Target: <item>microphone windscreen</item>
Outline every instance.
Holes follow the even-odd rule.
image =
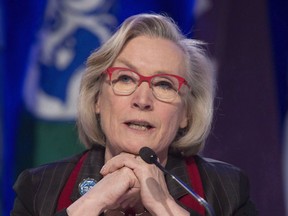
[[[155,163],[153,162],[157,161],[157,157],[158,158],[156,154],[151,148],[147,147],[142,147],[139,152],[140,157],[147,163],[150,164]]]

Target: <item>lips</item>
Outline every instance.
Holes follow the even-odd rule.
[[[144,121],[128,121],[124,123],[129,127],[129,128],[137,130],[144,131],[149,130],[154,128],[154,126],[148,122]]]

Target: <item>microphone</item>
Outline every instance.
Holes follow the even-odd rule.
[[[206,200],[205,200],[200,196],[191,188],[190,188],[183,182],[178,178],[172,174],[161,165],[158,161],[158,157],[154,151],[151,148],[147,147],[142,147],[139,152],[140,157],[147,163],[150,164],[154,164],[163,172],[168,175],[174,180],[187,191],[190,195],[197,200],[199,204],[203,206],[210,216],[215,216],[214,210],[213,209]]]

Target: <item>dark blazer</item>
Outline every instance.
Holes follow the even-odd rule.
[[[13,209],[10,216],[47,216],[54,215],[56,210],[59,195],[75,165],[77,164],[83,153],[54,163],[47,164],[37,168],[27,170],[21,173],[14,186],[16,197]],[[198,167],[206,199],[213,207],[217,216],[244,215],[252,216],[257,215],[255,208],[249,197],[249,183],[248,179],[241,170],[229,164],[210,159],[203,158],[199,156],[194,156]],[[93,178],[99,181],[102,177],[99,172],[104,163],[104,147],[99,147],[91,149],[82,167],[72,193],[71,200],[74,201],[80,197],[78,190],[78,184],[84,179],[88,177]],[[183,170],[185,163],[183,159],[178,157],[169,155],[168,162],[166,168],[179,177],[189,185],[189,177]],[[166,179],[170,193],[175,200],[188,193],[177,185],[170,188],[172,180]]]

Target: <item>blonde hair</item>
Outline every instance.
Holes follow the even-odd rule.
[[[157,14],[141,14],[132,16],[125,20],[121,26],[109,40],[91,54],[87,61],[87,68],[82,78],[80,89],[77,124],[78,128],[79,138],[88,149],[97,143],[105,146],[105,136],[102,132],[98,117],[95,112],[95,105],[102,86],[103,80],[102,72],[112,65],[124,46],[132,39],[138,36],[146,36],[167,39],[175,43],[182,49],[186,56],[187,80],[191,88],[188,96],[184,98],[186,108],[188,117],[188,126],[184,129],[179,129],[178,133],[174,141],[171,145],[171,149],[178,151],[185,155],[197,154],[203,148],[206,138],[210,131],[213,113],[214,89],[214,77],[212,64],[203,48],[204,43],[196,40],[186,38],[179,29],[172,19],[166,16]]]

